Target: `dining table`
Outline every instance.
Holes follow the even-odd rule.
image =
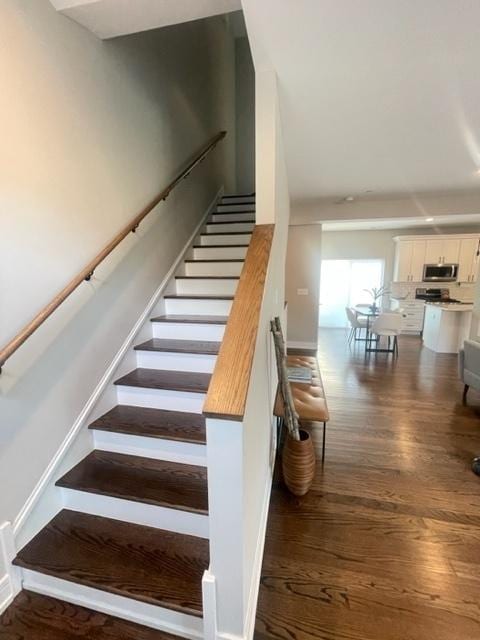
[[[366,352],[370,352],[379,350],[375,347],[372,347],[372,334],[370,330],[370,327],[372,320],[379,316],[381,311],[377,306],[374,310],[371,305],[367,304],[358,304],[354,306],[354,310],[357,316],[361,316],[366,317],[367,321],[366,326],[365,349]]]

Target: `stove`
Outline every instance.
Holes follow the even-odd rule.
[[[419,300],[424,300],[425,302],[443,304],[466,304],[458,300],[450,297],[449,289],[431,288],[417,288],[416,291],[415,298]]]

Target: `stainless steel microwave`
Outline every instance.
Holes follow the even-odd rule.
[[[425,264],[423,272],[423,281],[426,282],[452,282],[457,280],[458,268],[458,264]]]

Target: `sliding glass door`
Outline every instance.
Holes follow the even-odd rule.
[[[323,260],[321,264],[320,293],[320,304],[319,323],[320,327],[334,327],[339,328],[346,327],[348,323],[344,307],[360,304],[370,304],[373,298],[364,290],[383,286],[384,260]]]

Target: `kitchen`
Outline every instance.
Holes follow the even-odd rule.
[[[424,346],[438,353],[457,353],[470,334],[471,327],[475,284],[477,279],[480,249],[480,234],[466,233],[430,236],[398,236],[393,238],[395,245],[395,256],[393,278],[390,295],[390,305],[392,310],[401,310],[405,317],[404,333],[421,334]]]

